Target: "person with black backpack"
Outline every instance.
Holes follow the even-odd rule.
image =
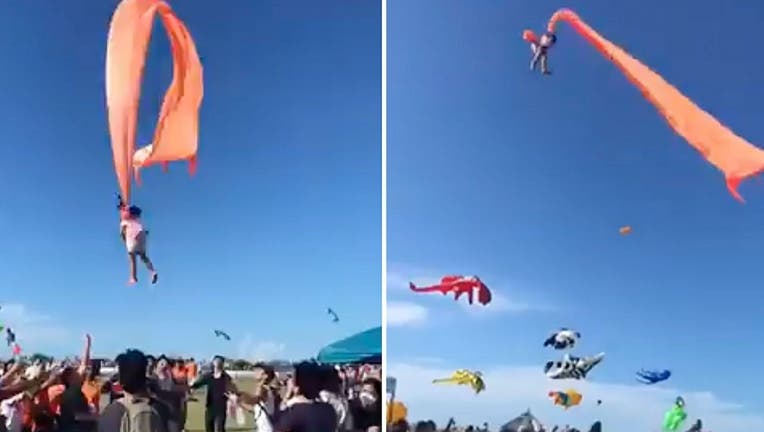
[[[139,350],[128,350],[118,357],[119,382],[124,393],[123,397],[109,404],[103,411],[98,422],[98,432],[179,432],[172,419],[170,410],[164,403],[151,396],[148,389],[147,368],[148,364],[146,356]]]

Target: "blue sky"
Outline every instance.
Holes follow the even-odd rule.
[[[508,394],[490,394],[491,375],[506,378],[527,370],[540,374],[543,362],[558,356],[540,347],[548,332],[559,326],[572,326],[584,333],[579,355],[606,351],[607,358],[591,377],[606,387],[602,411],[585,407],[568,417],[549,407],[544,395],[553,386],[529,376],[534,407],[554,421],[579,421],[581,426],[606,412],[639,422],[644,415],[634,412],[633,371],[642,367],[672,369],[675,374],[664,393],[653,393],[658,423],[668,401],[680,393],[711,398],[708,407],[697,401],[690,416],[704,416],[712,430],[746,430],[764,425],[764,418],[744,416],[764,403],[761,395],[745,389],[760,368],[761,347],[752,341],[764,325],[761,260],[764,184],[756,179],[740,189],[749,202],[743,206],[728,195],[722,175],[673,132],[623,76],[564,24],[550,59],[552,78],[528,72],[530,52],[519,36],[526,27],[540,32],[555,9],[569,5],[597,30],[653,68],[732,129],[754,143],[764,144],[764,130],[761,126],[764,60],[750,53],[751,45],[740,41],[757,39],[764,6],[750,0],[745,8],[723,1],[624,1],[615,6],[603,0],[570,5],[551,1],[388,1],[388,202],[389,316],[399,320],[387,335],[390,373],[423,378],[425,390],[401,382],[401,398],[409,400],[414,416],[431,416],[445,423],[450,405],[434,393],[446,390],[428,385],[427,367],[435,373],[461,368],[483,369],[489,376],[489,393],[478,403],[466,388],[464,421],[479,421],[482,414],[497,423],[526,408],[526,401],[500,402]],[[450,273],[480,274],[501,298],[490,310],[463,307],[444,297],[413,295],[404,288],[409,279],[429,280]],[[495,392],[515,392],[517,383],[494,383]],[[733,402],[745,405],[733,414],[722,414],[721,405]],[[606,397],[618,385],[626,385],[624,400]],[[618,236],[619,226],[633,225],[632,236]],[[494,397],[498,412],[489,412]]]
[[[131,345],[151,351],[189,354],[270,355],[295,359],[315,355],[323,344],[381,323],[380,268],[381,7],[378,1],[305,0],[236,2],[236,7],[216,7],[208,2],[184,0],[171,3],[194,37],[205,69],[205,97],[201,112],[199,173],[190,179],[185,164],[172,165],[169,175],[156,168],[144,171],[144,186],[135,190],[135,201],[144,208],[145,222],[151,232],[150,253],[160,272],[160,285],[149,287],[145,272],[139,286],[128,288],[125,249],[119,240],[114,195],[117,189],[104,107],[104,64],[109,20],[117,2],[16,0],[0,5],[0,51],[5,60],[0,72],[0,190],[0,234],[7,245],[1,249],[0,300],[6,307],[0,318],[15,327],[27,350],[62,354],[79,352],[82,331],[93,332],[96,353],[110,355]],[[156,26],[147,64],[139,123],[140,143],[150,139],[163,94],[171,78],[171,61],[164,31]],[[214,328],[226,329],[233,339],[229,344],[214,339]],[[341,317],[340,325],[332,324],[325,310],[331,305]]]

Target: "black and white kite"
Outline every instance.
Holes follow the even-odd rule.
[[[544,347],[550,346],[557,350],[561,350],[573,348],[578,340],[581,336],[579,332],[566,328],[562,328],[550,335],[544,342]]]
[[[601,353],[594,356],[588,357],[578,357],[567,354],[559,361],[550,361],[546,363],[544,370],[547,377],[553,379],[574,379],[578,380],[585,379],[588,373],[604,359],[605,353]]]

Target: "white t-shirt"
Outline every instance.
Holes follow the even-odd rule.
[[[273,396],[269,391],[267,399],[264,403],[258,404],[253,407],[254,421],[254,430],[258,432],[273,432],[273,426],[271,423],[268,415],[274,413],[276,408],[275,405],[275,401]]]
[[[128,219],[123,219],[120,224],[120,229],[125,229],[125,237],[128,239],[133,239],[137,238],[138,234],[144,230],[143,226],[139,218],[132,217]]]
[[[0,415],[6,418],[6,427],[8,432],[21,432],[22,428],[22,418],[23,414],[20,402],[19,404],[21,394],[19,397],[14,397],[0,402]]]
[[[323,402],[330,404],[334,409],[337,415],[338,425],[339,429],[344,429],[345,424],[347,416],[348,407],[346,401],[341,398],[335,394],[324,390],[319,392],[319,399]]]

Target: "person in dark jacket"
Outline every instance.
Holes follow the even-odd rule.
[[[206,387],[207,393],[205,409],[205,432],[225,432],[228,399],[227,394],[232,393],[238,393],[232,379],[225,370],[224,365],[225,359],[220,355],[213,357],[212,366],[212,372],[199,377],[195,382],[191,384],[190,389],[194,390],[202,387]]]

